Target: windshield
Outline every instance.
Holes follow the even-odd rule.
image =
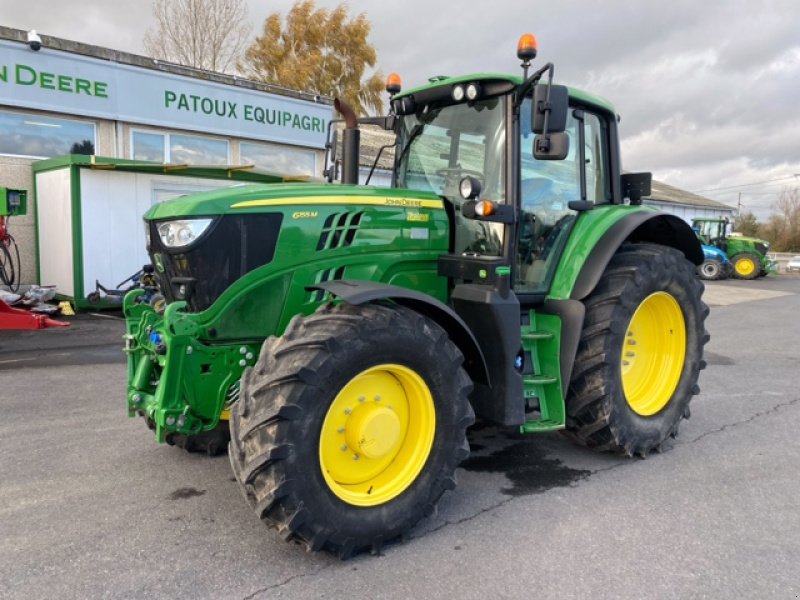
[[[464,202],[459,193],[459,183],[467,174],[476,178],[481,182],[481,197],[503,204],[506,200],[504,175],[505,167],[505,141],[506,129],[503,97],[471,103],[463,103],[423,110],[403,118],[400,128],[396,187],[429,191],[444,196],[458,208]],[[503,230],[501,224],[462,219],[459,214],[456,225],[456,246],[454,251],[493,255],[501,255]]]

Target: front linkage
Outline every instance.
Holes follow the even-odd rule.
[[[127,393],[128,415],[144,417],[148,424],[154,428],[159,442],[168,442],[171,435],[194,436],[214,429],[221,419],[227,419],[229,406],[238,399],[239,381],[245,368],[254,364],[258,353],[258,344],[248,343],[213,345],[199,339],[203,329],[196,314],[182,312],[186,307],[186,302],[175,302],[168,305],[162,316],[151,306],[135,301],[145,291],[136,289],[125,296],[123,307],[126,322],[125,349],[128,359],[128,388]]]

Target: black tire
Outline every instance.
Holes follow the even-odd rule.
[[[707,259],[702,264],[697,267],[697,272],[699,277],[704,280],[718,280],[722,278],[724,273],[724,269],[719,261],[711,259]]]
[[[468,398],[472,385],[462,366],[463,355],[436,323],[404,307],[374,304],[358,306],[324,306],[312,316],[295,316],[281,338],[266,339],[257,363],[243,374],[240,400],[232,409],[230,460],[241,489],[258,516],[285,539],[300,542],[312,551],[327,550],[345,558],[366,549],[379,553],[381,546],[408,532],[421,518],[431,514],[444,491],[455,488],[455,469],[470,454],[465,431],[475,420]],[[407,369],[423,382],[432,396],[428,401],[435,414],[435,425],[431,432],[429,454],[419,462],[419,472],[395,496],[380,504],[358,506],[341,498],[322,472],[322,443],[330,407],[341,399],[338,393],[371,369],[391,365]]]
[[[9,234],[7,243],[0,241],[0,281],[8,287],[10,291],[14,293],[18,292],[20,285],[20,270],[21,266],[20,261],[19,249],[13,237]]]
[[[704,368],[703,347],[710,337],[703,326],[709,311],[701,299],[704,285],[695,277],[695,268],[680,252],[668,247],[652,244],[625,244],[617,252],[608,265],[597,287],[585,301],[586,311],[584,326],[567,397],[567,434],[578,443],[597,450],[646,457],[652,450],[661,451],[665,439],[677,436],[680,420],[690,416],[689,404],[692,396],[700,391],[697,382],[700,370]],[[635,410],[633,401],[626,397],[623,368],[623,349],[630,356],[629,344],[636,341],[629,327],[638,308],[652,298],[662,298],[682,317],[685,324],[685,353],[683,363],[674,367],[675,382],[660,387],[665,403],[652,414]],[[650,312],[650,320],[659,328],[661,315]],[[675,336],[672,326],[663,325],[663,335]],[[645,365],[653,365],[653,360],[645,355]],[[657,336],[643,341],[652,345]],[[646,381],[660,382],[659,377],[652,377]],[[658,364],[663,374],[663,362]],[[681,349],[683,342],[675,341]]]
[[[747,280],[752,280],[758,277],[761,269],[759,259],[755,254],[749,253],[741,253],[731,259],[733,267],[733,276],[738,279]]]

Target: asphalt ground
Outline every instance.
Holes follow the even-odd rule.
[[[701,393],[693,402],[693,414],[667,452],[642,460],[599,455],[573,445],[557,433],[524,436],[494,427],[478,427],[470,434],[473,454],[458,473],[459,487],[444,496],[435,515],[421,522],[406,542],[389,546],[379,556],[363,555],[344,562],[326,554],[309,554],[264,527],[243,501],[224,457],[209,459],[157,444],[140,419],[127,419],[124,406],[125,366],[121,349],[122,321],[113,316],[79,315],[68,329],[0,334],[0,598],[526,598],[798,598],[800,594],[800,334],[800,277],[774,276],[751,282],[732,281],[708,284],[705,298],[712,308],[707,324],[712,336],[705,352],[709,365],[700,377]]]

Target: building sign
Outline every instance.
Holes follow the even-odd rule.
[[[44,48],[35,53],[25,44],[0,39],[0,104],[51,111],[60,113],[211,133],[319,148],[324,147],[328,121],[332,115],[331,107],[324,104],[246,89]]]

